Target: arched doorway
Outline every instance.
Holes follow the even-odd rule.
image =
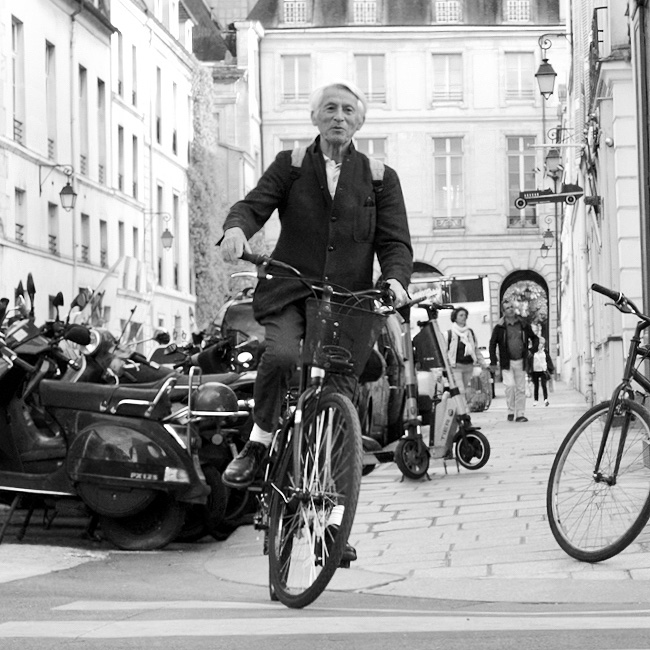
[[[537,333],[549,341],[549,324],[550,314],[548,285],[542,276],[532,270],[520,270],[512,273],[504,279],[500,289],[499,309],[501,314],[501,305],[504,299],[512,299],[515,303],[517,313],[529,323]]]

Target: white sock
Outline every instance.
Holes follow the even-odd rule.
[[[256,424],[254,424],[250,436],[249,440],[253,442],[257,442],[263,444],[265,447],[269,447],[272,441],[273,433],[266,432],[262,429]]]
[[[343,517],[344,511],[344,505],[337,505],[332,508],[329,516],[327,521],[327,525],[333,525],[340,526]]]

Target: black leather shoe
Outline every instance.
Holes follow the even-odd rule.
[[[232,460],[223,472],[222,480],[225,485],[232,488],[239,489],[246,488],[252,483],[255,478],[262,461],[267,453],[267,447],[261,443],[249,440],[237,457]]]
[[[349,568],[351,562],[357,560],[357,555],[356,550],[353,546],[346,542],[340,562],[338,567],[345,568]],[[339,528],[337,525],[331,525],[326,528],[325,535],[326,544],[329,549]]]

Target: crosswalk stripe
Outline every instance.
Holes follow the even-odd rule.
[[[554,618],[540,617],[523,618],[518,616],[502,617],[413,615],[372,617],[353,616],[288,618],[222,619],[151,620],[107,621],[103,620],[47,621],[13,621],[0,624],[0,638],[65,638],[108,639],[146,637],[270,636],[380,634],[463,632],[524,631],[614,630],[650,629],[650,617],[617,616],[613,617],[579,617],[558,616]]]
[[[53,611],[119,611],[148,610],[167,610],[174,609],[178,610],[191,609],[214,610],[247,610],[270,609],[278,610],[279,604],[227,601],[77,601],[52,608]]]

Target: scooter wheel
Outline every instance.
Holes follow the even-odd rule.
[[[418,479],[424,476],[427,472],[429,465],[429,456],[427,448],[421,440],[410,438],[402,438],[397,445],[394,454],[395,461],[398,467],[404,476],[411,479]]]
[[[185,506],[169,495],[161,492],[156,498],[152,504],[142,511],[132,516],[115,518],[103,516],[99,516],[100,526],[106,539],[120,549],[134,551],[156,550],[164,547],[176,538],[181,530],[185,521]]]
[[[454,441],[455,457],[460,465],[470,470],[476,470],[482,468],[488,462],[490,455],[490,445],[485,435],[478,431],[469,431],[463,435],[459,433]]]

